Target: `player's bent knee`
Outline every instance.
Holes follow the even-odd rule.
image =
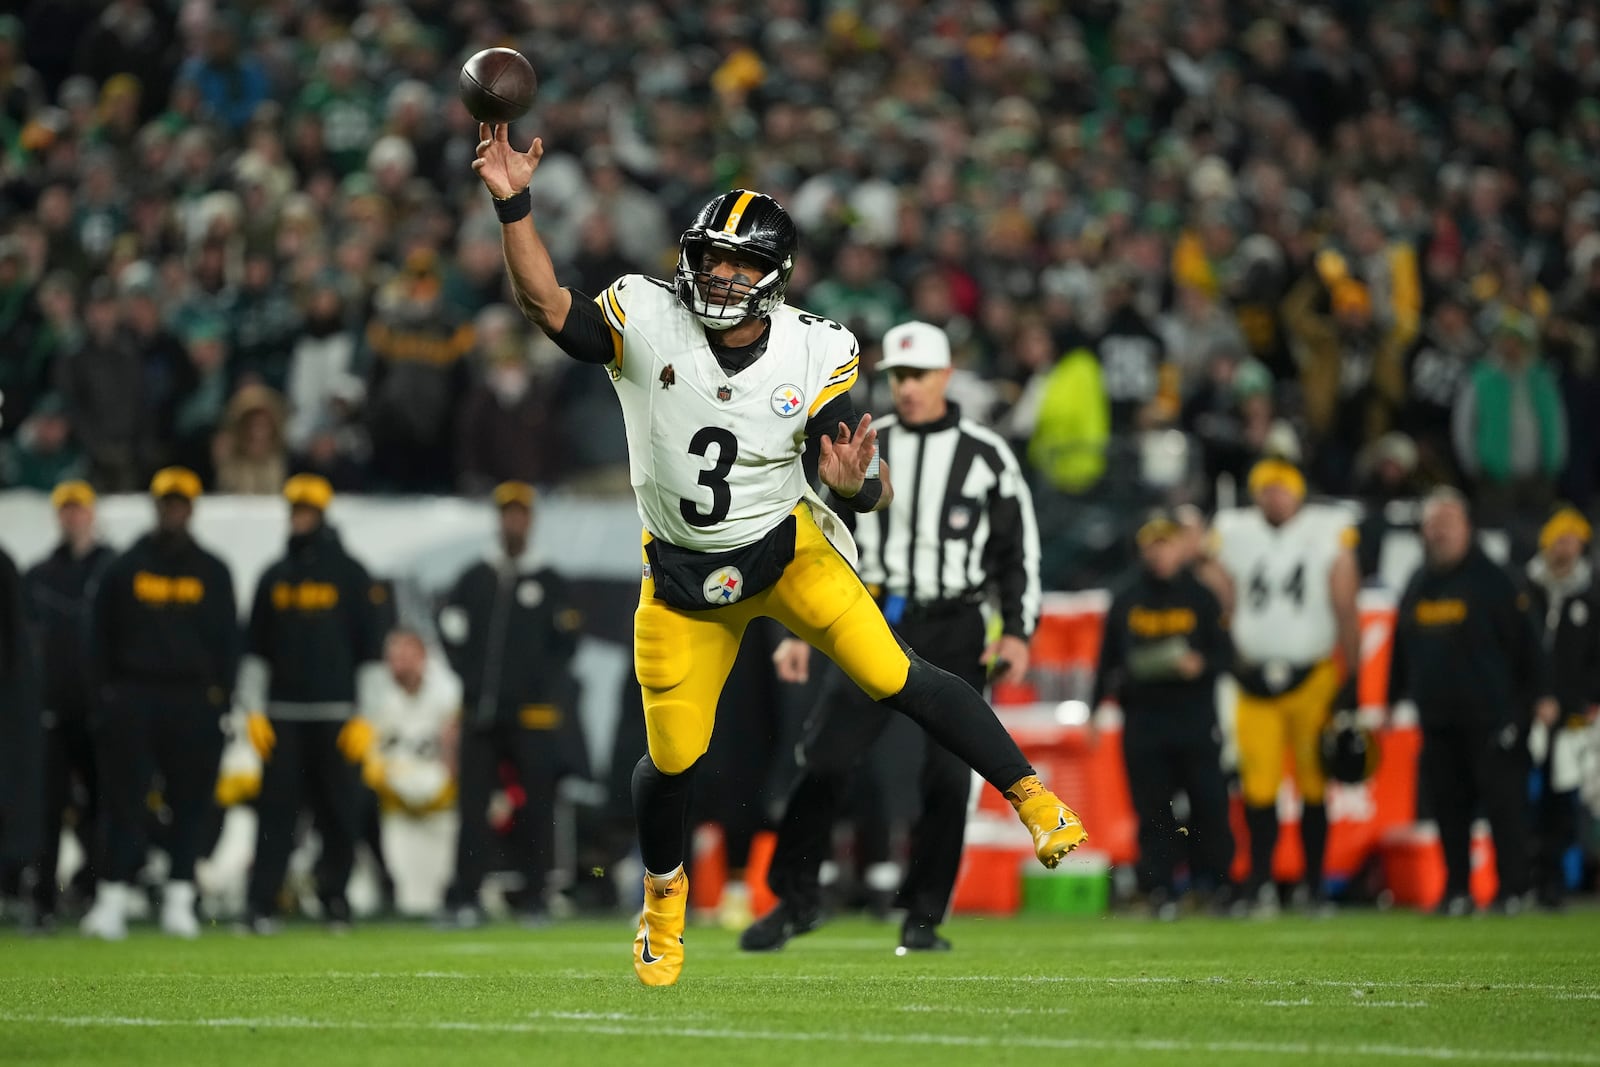
[[[1277,773],[1252,770],[1242,765],[1240,782],[1242,797],[1246,805],[1252,807],[1265,807],[1275,805],[1280,779]]]
[[[635,614],[634,639],[634,655],[636,675],[640,685],[646,689],[665,690],[675,687],[686,679],[691,663],[689,645],[676,625],[673,613],[659,604],[647,602],[639,606]]]
[[[687,701],[654,698],[646,692],[646,721],[648,752],[650,759],[661,772],[668,775],[682,774],[707,751],[710,735],[708,718]]]
[[[912,661],[874,609],[870,614],[852,612],[840,619],[827,633],[830,655],[852,681],[873,700],[880,701],[899,693],[908,683]]]
[[[1303,773],[1296,776],[1296,784],[1303,803],[1314,804],[1320,804],[1324,801],[1326,790],[1326,780],[1321,774],[1313,773],[1309,774]]]

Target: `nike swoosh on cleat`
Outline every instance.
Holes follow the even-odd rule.
[[[1058,826],[1053,829],[1058,830],[1067,828],[1069,824],[1065,814],[1060,814]]]
[[[643,935],[643,942],[641,950],[641,960],[644,964],[649,965],[659,961],[661,957],[652,955],[649,946],[649,934],[647,926]]]

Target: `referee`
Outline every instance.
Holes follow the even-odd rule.
[[[946,396],[951,374],[950,345],[942,329],[916,321],[892,328],[884,338],[881,369],[888,372],[896,415],[875,423],[881,460],[896,465],[902,487],[887,510],[857,518],[861,578],[877,595],[887,620],[924,658],[981,691],[989,674],[1020,680],[1028,664],[1028,641],[1040,612],[1039,539],[1029,492],[1016,459],[998,435],[964,418]],[[742,934],[741,947],[749,951],[772,951],[820,924],[819,866],[828,853],[835,814],[850,773],[891,717],[837,671],[830,673],[806,726],[799,753],[802,776],[790,796],[768,878],[780,904]],[[912,829],[909,866],[896,903],[906,911],[899,950],[906,952],[950,949],[936,929],[945,917],[959,868],[971,783],[969,767],[931,739],[926,739],[920,781],[921,815]],[[806,680],[810,647],[790,638],[773,654],[782,680]],[[1003,636],[988,643],[982,604],[992,594],[998,599]]]

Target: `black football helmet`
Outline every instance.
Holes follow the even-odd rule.
[[[766,316],[783,301],[793,271],[798,242],[797,230],[786,210],[769,195],[737,188],[710,201],[700,210],[691,226],[681,236],[675,288],[679,302],[710,330],[726,330],[751,317]],[[704,254],[711,246],[749,254],[769,269],[749,290],[736,290],[730,283],[701,271]],[[724,298],[721,302],[709,299],[713,292]]]
[[[1333,715],[1321,735],[1321,761],[1325,775],[1332,780],[1351,785],[1366,781],[1375,773],[1379,762],[1380,748],[1377,736],[1371,731],[1359,725],[1353,711],[1340,711]]]

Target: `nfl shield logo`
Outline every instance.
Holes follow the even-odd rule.
[[[743,583],[742,572],[736,567],[729,566],[720,569],[707,577],[703,584],[703,595],[710,604],[719,606],[734,603],[742,597]]]
[[[732,393],[731,386],[725,384],[718,387],[716,394],[718,400],[722,402],[730,401]]]

